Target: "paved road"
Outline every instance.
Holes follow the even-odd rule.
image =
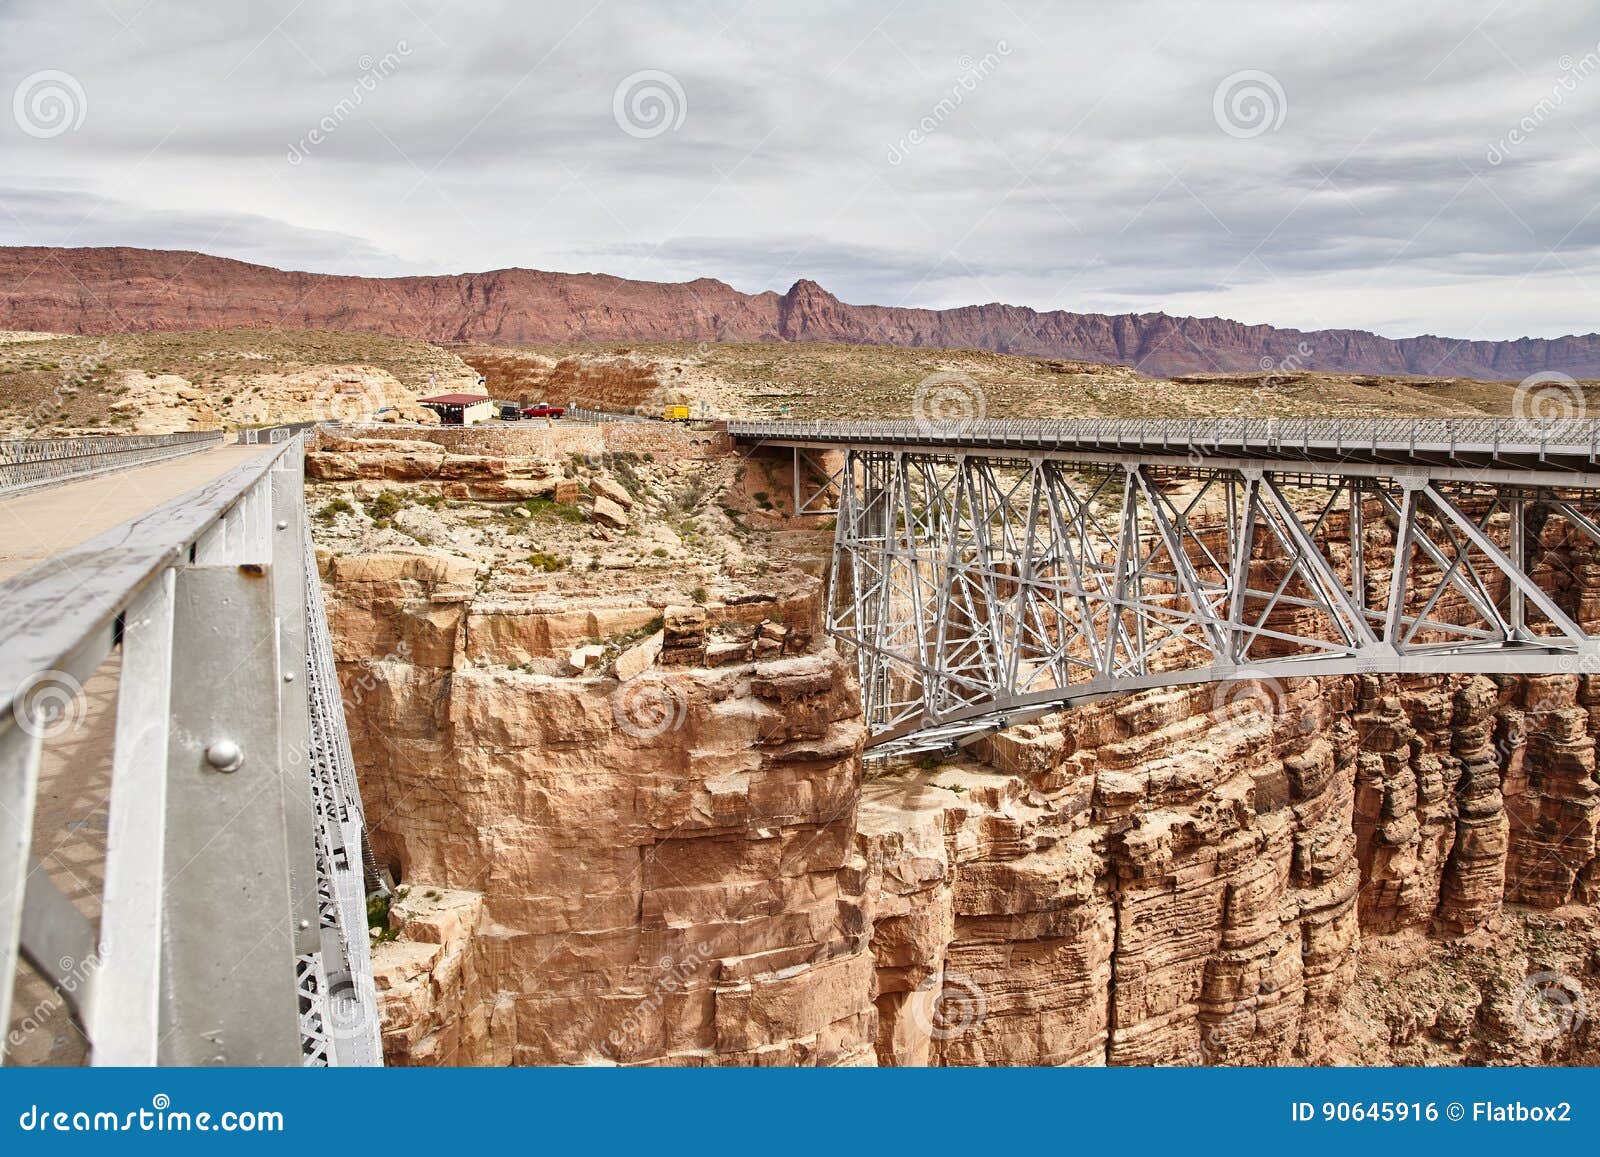
[[[164,462],[57,486],[0,501],[0,580],[10,577],[55,554],[76,545],[214,479],[252,457],[273,449],[267,446],[237,446],[229,444]]]

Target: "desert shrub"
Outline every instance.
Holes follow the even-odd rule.
[[[547,498],[537,497],[525,500],[520,505],[536,518],[551,518],[572,523],[582,523],[586,521],[586,517],[580,508],[561,504]]]
[[[364,501],[363,506],[367,514],[374,522],[387,523],[402,509],[406,501],[403,495],[386,490],[375,496]]]

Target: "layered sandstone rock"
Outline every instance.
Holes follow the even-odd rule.
[[[396,1063],[851,1064],[1195,1064],[1580,1062],[1596,1056],[1582,1010],[1600,998],[1600,923],[1594,919],[1600,679],[1581,673],[1530,678],[1361,676],[1166,689],[1104,700],[978,741],[962,759],[864,771],[861,726],[849,666],[821,641],[820,581],[760,565],[718,599],[671,581],[492,574],[496,562],[427,552],[355,551],[322,560],[362,788],[379,858],[411,889],[393,917],[398,938],[378,947],[386,1048]],[[355,485],[433,487],[428,469],[481,483],[543,477],[547,468],[497,435],[468,444],[433,433],[407,446],[380,437],[322,449],[324,477],[378,471]],[[1547,528],[1541,565],[1581,574],[1587,550]],[[1579,581],[1561,597],[1587,623],[1594,612]],[[632,511],[678,510],[635,486]],[[1386,586],[1380,525],[1369,585]],[[699,463],[661,462],[662,479]],[[1545,1036],[1540,1015],[1569,1023]],[[1466,610],[1448,595],[1440,615]]]
[[[1287,364],[1301,369],[1517,380],[1534,372],[1556,370],[1578,377],[1600,377],[1600,337],[1593,335],[1512,341],[1462,341],[1430,336],[1395,340],[1352,330],[1301,331],[1211,318],[1047,312],[995,303],[940,310],[845,304],[811,280],[799,280],[785,293],[743,294],[712,278],[673,284],[515,269],[455,276],[376,279],[287,272],[199,254],[128,249],[0,249],[0,325],[78,333],[268,326],[379,332],[446,342],[803,341],[978,349],[1133,365],[1152,375],[1226,371],[1259,372],[1263,364]]]
[[[831,650],[720,669],[677,667],[638,673],[624,684],[607,675],[551,677],[498,661],[565,645],[532,629],[532,614],[513,631],[500,610],[475,603],[458,568],[345,557],[327,562],[330,610],[344,670],[352,736],[378,857],[413,888],[468,889],[483,896],[475,934],[463,952],[476,976],[471,999],[424,1010],[413,994],[450,985],[423,949],[407,948],[383,1003],[392,1058],[443,1063],[852,1063],[870,1058],[876,1022],[861,870],[853,850],[862,730],[849,674]],[[383,655],[370,687],[353,692],[373,654]],[[470,1026],[446,1032],[452,1018]]]
[[[479,973],[480,947],[477,934],[483,918],[483,897],[476,892],[406,888],[389,909],[387,930],[372,951],[374,984],[383,1013],[384,1031],[383,1043],[387,1063],[405,1065],[449,1065],[475,1058],[479,1063],[508,1063],[510,1044],[494,1024],[496,1012],[506,1004]]]
[[[1474,936],[1504,948],[1507,900],[1550,907],[1585,897],[1594,857],[1553,877],[1540,857],[1556,846],[1574,863],[1592,846],[1593,827],[1566,828],[1557,842],[1511,814],[1593,815],[1585,761],[1569,729],[1587,680],[1313,679],[1240,697],[1204,687],[1151,692],[1080,709],[985,740],[978,760],[891,773],[860,786],[859,735],[845,669],[829,651],[724,669],[658,660],[629,678],[531,675],[498,662],[560,647],[561,639],[473,600],[460,569],[376,558],[331,560],[328,581],[346,659],[385,646],[402,650],[351,714],[379,854],[418,890],[442,883],[484,894],[473,933],[408,932],[378,953],[391,1059],[417,1063],[1287,1064],[1354,1058],[1349,1002],[1360,993],[1365,1048],[1441,1061],[1542,1056],[1510,1012],[1532,957],[1489,980],[1436,982],[1415,1017],[1376,996],[1362,962],[1380,961],[1401,980],[1424,974],[1393,945]],[[675,646],[689,646],[705,621],[692,607],[669,609]],[[1584,976],[1581,914],[1577,954],[1559,975]],[[1558,1056],[1585,1055],[1569,1034]]]
[[[1220,697],[1211,687],[1153,692],[1073,711],[987,740],[984,765],[970,760],[930,770],[905,769],[866,785],[858,840],[869,866],[880,1019],[878,1058],[884,1064],[1289,1064],[1352,1060],[1448,1063],[1580,1061],[1596,1047],[1580,1012],[1600,988],[1600,925],[1589,908],[1559,919],[1561,945],[1535,931],[1536,953],[1524,951],[1522,929],[1543,927],[1532,914],[1504,912],[1508,899],[1556,909],[1583,885],[1541,892],[1552,872],[1518,867],[1550,847],[1531,833],[1519,839],[1499,801],[1521,796],[1511,750],[1491,742],[1502,720],[1519,721],[1529,698],[1558,712],[1577,690],[1576,680],[1518,681],[1461,676],[1420,680],[1361,678],[1303,680],[1260,697]],[[1546,1037],[1516,1007],[1543,983],[1568,1027]],[[1538,780],[1571,784],[1571,747],[1538,759]],[[1561,844],[1575,861],[1586,851],[1583,824]]]

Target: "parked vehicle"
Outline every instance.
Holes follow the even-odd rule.
[[[690,408],[686,405],[669,405],[664,407],[662,414],[662,421],[688,421],[690,417]]]
[[[502,421],[515,421],[520,420],[523,416],[522,410],[518,405],[511,403],[501,404],[499,408],[499,416]]]
[[[524,408],[521,412],[523,418],[538,418],[545,417],[558,419],[564,415],[564,407],[554,406],[544,401]]]

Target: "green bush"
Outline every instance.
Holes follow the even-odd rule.
[[[405,506],[406,500],[404,496],[395,492],[385,490],[375,497],[366,500],[363,504],[366,513],[374,522],[383,523],[389,522]]]
[[[581,508],[561,504],[547,498],[530,498],[521,503],[521,507],[537,518],[552,518],[573,523],[582,523],[587,520]]]
[[[343,513],[350,513],[354,510],[349,502],[341,498],[330,501],[318,510],[315,517],[320,521],[325,523],[333,521],[336,516]]]

